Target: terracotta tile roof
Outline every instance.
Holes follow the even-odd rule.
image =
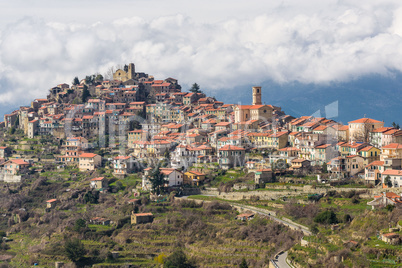
[[[237,108],[242,110],[245,109],[249,110],[254,109],[259,109],[267,105],[237,105]]]
[[[104,179],[104,177],[99,177],[91,179],[91,181],[100,181]]]
[[[10,161],[16,164],[21,165],[29,165],[29,163],[21,159],[11,159],[8,161]]]
[[[392,143],[388,145],[382,147],[382,149],[402,149],[402,144],[396,143]]]
[[[369,145],[365,147],[358,151],[368,151],[374,148],[377,149],[376,147]]]
[[[395,233],[389,233],[381,235],[384,237],[388,237],[392,238],[395,237],[399,237],[399,235]]]
[[[151,213],[137,213],[132,215],[136,216],[153,216],[153,214]]]
[[[328,128],[326,127],[328,126],[322,125],[320,126],[319,126],[313,129],[313,131],[322,131]]]
[[[246,150],[244,148],[231,145],[226,145],[224,146],[218,150],[222,151],[242,151]]]
[[[381,121],[376,120],[369,118],[362,118],[360,119],[348,122],[349,124],[354,123],[352,124],[357,123],[371,123],[369,124],[374,123],[384,123]]]
[[[118,156],[113,159],[115,160],[126,160],[131,158],[131,156]]]
[[[270,137],[279,137],[283,135],[288,134],[288,132],[286,131],[280,131],[282,132],[278,132],[270,135]]]
[[[300,163],[305,161],[309,161],[310,160],[302,159],[295,159],[290,162],[295,163]]]
[[[370,132],[377,133],[383,133],[393,128],[391,127],[381,127],[376,129],[375,129],[372,131]]]
[[[398,176],[402,176],[402,170],[398,170],[388,169],[389,170],[385,170],[382,174],[383,175],[387,175]]]
[[[214,126],[227,126],[231,124],[230,122],[221,122],[219,123],[218,123]]]
[[[384,161],[374,161],[370,163],[365,167],[376,166],[383,166],[384,165]]]
[[[325,145],[321,145],[314,147],[317,149],[325,149],[331,146],[331,144],[323,144]]]
[[[92,153],[84,153],[82,154],[78,157],[83,158],[92,158],[99,155]]]
[[[258,172],[270,172],[273,170],[269,168],[265,168],[267,169],[260,169],[256,171]]]
[[[205,176],[205,174],[197,171],[187,171],[190,173],[194,174],[198,176]]]
[[[295,147],[287,147],[285,148],[280,149],[277,151],[299,151],[301,150]]]

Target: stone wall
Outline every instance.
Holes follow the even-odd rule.
[[[20,176],[9,174],[0,173],[0,182],[13,183],[20,183],[22,180],[22,176]]]
[[[230,192],[226,193],[218,191],[217,188],[206,188],[205,190],[201,190],[201,194],[206,195],[214,195],[220,198],[224,199],[233,200],[250,199],[252,197],[258,196],[262,200],[269,200],[276,199],[289,196],[294,196],[312,194],[325,194],[329,191],[333,190],[338,192],[359,191],[363,192],[360,196],[367,199],[374,198],[374,195],[378,195],[386,190],[384,189],[376,188],[365,189],[359,188],[344,188],[328,187],[324,188],[318,187],[314,188],[313,186],[307,185],[302,187],[294,186],[288,186],[274,185],[268,188],[274,189],[272,190],[253,191],[241,192]],[[398,188],[385,189],[393,192],[400,195],[402,193],[402,189]]]

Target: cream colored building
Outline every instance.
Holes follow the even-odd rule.
[[[113,75],[113,80],[116,80],[124,82],[128,80],[136,78],[135,77],[135,65],[132,63],[131,62],[128,66],[128,68],[127,72],[121,69],[118,69]]]
[[[270,121],[272,117],[273,107],[270,105],[263,105],[261,99],[262,96],[261,91],[261,87],[253,87],[252,89],[253,101],[253,105],[237,105],[234,110],[235,114],[235,123],[245,122],[251,120],[261,120],[265,121],[269,120]]]
[[[388,145],[382,147],[381,150],[380,160],[383,161],[386,159],[395,158],[402,158],[402,144],[396,143],[392,143]]]
[[[272,116],[272,110],[273,112],[272,106],[266,105],[237,105],[235,108],[235,123],[246,122],[244,121],[255,120],[271,120]]]
[[[368,142],[370,136],[370,132],[378,128],[384,127],[384,122],[368,118],[362,118],[357,120],[356,120],[349,122],[348,121],[349,129],[349,140],[352,141],[364,142]]]
[[[79,156],[79,170],[82,171],[92,171],[96,170],[96,168],[101,166],[102,158],[101,156],[93,153],[84,153]]]

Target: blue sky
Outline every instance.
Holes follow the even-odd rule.
[[[319,89],[334,83],[348,83],[369,75],[377,75],[392,80],[402,69],[402,3],[398,1],[255,1],[176,1],[130,1],[126,0],[108,1],[92,1],[16,0],[0,2],[0,115],[11,108],[27,104],[34,98],[45,97],[49,88],[63,82],[71,83],[74,76],[82,78],[86,75],[96,73],[105,74],[110,67],[134,61],[137,70],[151,74],[157,78],[176,77],[185,88],[195,82],[199,83],[206,92],[224,90],[230,93],[240,86],[273,81],[281,85],[296,83],[319,85]]]

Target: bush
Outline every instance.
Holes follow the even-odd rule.
[[[338,223],[337,217],[335,213],[331,210],[327,210],[320,213],[314,218],[314,222],[320,223],[323,224],[334,224]]]
[[[239,266],[241,268],[248,268],[247,262],[246,261],[244,257],[242,260],[242,261]]]
[[[86,227],[86,223],[85,220],[81,219],[77,219],[76,221],[73,229],[75,230],[73,231],[79,232],[84,228]]]
[[[80,261],[83,256],[84,256],[86,251],[84,246],[78,238],[75,238],[71,240],[70,239],[65,242],[65,246],[64,246],[66,257],[68,258],[75,263]]]
[[[310,227],[310,231],[315,235],[318,234],[319,230],[316,224],[315,224]]]
[[[98,203],[99,196],[99,192],[97,191],[92,191],[87,192],[84,196],[84,199],[85,203],[89,203],[96,204]]]
[[[210,203],[204,203],[203,207],[208,211],[215,210],[232,210],[232,206],[226,203],[222,203],[217,201],[214,201]]]
[[[180,249],[176,250],[170,255],[170,256],[165,259],[164,266],[162,267],[167,268],[190,268],[195,267],[194,265],[189,262],[184,252]]]

